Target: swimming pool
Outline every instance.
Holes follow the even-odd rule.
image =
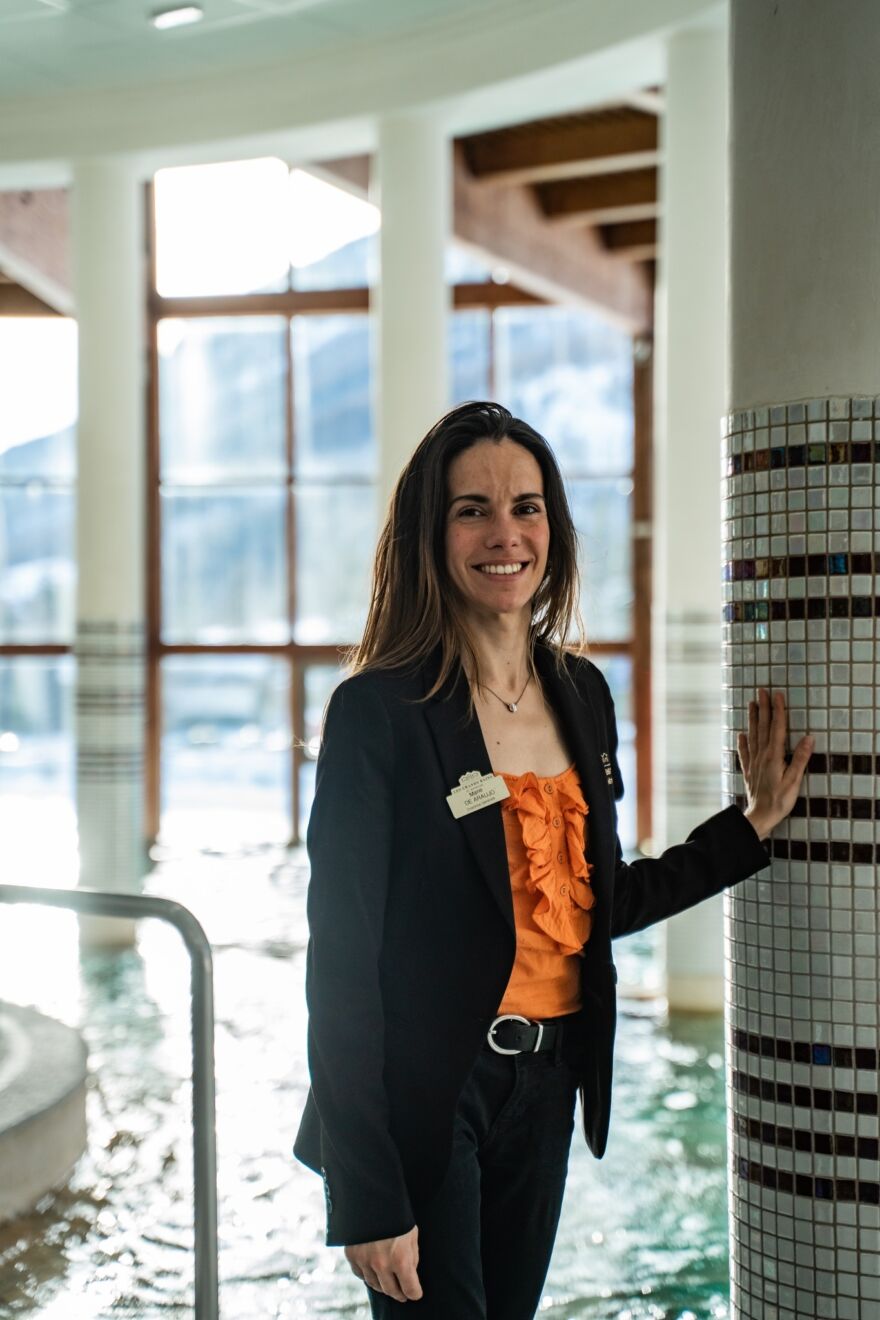
[[[145,923],[137,950],[78,958],[74,920],[66,914],[26,910],[4,913],[0,941],[0,998],[30,1004],[84,1030],[93,1074],[89,1097],[89,1148],[66,1188],[45,1199],[32,1214],[0,1228],[0,1315],[49,1320],[161,1320],[192,1315],[192,1224],[189,1086],[188,961],[177,935],[155,922]],[[306,1088],[304,977],[306,864],[304,853],[274,848],[237,853],[164,856],[150,880],[150,890],[180,899],[200,916],[215,949],[221,1305],[224,1320],[307,1317],[362,1320],[368,1315],[361,1284],[350,1274],[340,1251],[323,1247],[323,1195],[320,1180],[295,1163],[289,1153]],[[649,1002],[622,1005],[611,1138],[605,1160],[596,1163],[576,1130],[562,1223],[540,1313],[558,1320],[717,1320],[728,1315],[723,1044],[721,1019],[666,1018]],[[640,936],[617,946],[623,981],[639,976],[651,958],[650,941]]]

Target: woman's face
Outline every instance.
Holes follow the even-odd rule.
[[[531,601],[545,575],[550,536],[541,469],[531,452],[507,438],[501,441],[481,440],[457,456],[449,466],[446,526],[446,565],[449,577],[467,606],[476,614],[486,616],[524,612],[531,618]]]

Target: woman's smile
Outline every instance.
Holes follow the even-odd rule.
[[[474,566],[481,572],[486,575],[507,577],[516,576],[528,567],[528,561],[515,561],[513,562],[487,563]]]

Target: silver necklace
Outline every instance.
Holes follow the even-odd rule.
[[[522,691],[517,699],[511,702],[500,696],[485,684],[484,685],[489,692],[505,705],[508,710],[512,713],[516,713],[519,704],[531,680],[531,674],[530,674]]]

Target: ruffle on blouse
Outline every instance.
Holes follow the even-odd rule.
[[[570,774],[554,779],[554,793],[547,795],[533,771],[519,776],[503,776],[511,795],[501,803],[504,811],[515,812],[519,820],[528,861],[527,890],[541,895],[532,913],[535,924],[558,944],[563,954],[579,954],[590,935],[592,919],[590,911],[596,901],[588,879],[592,866],[585,858],[585,818],[589,810],[579,791],[576,797],[570,787],[572,780]],[[569,865],[567,874],[562,879],[554,869],[554,852],[559,851],[551,832],[551,821],[554,816],[562,816]],[[566,894],[559,893],[561,884],[566,886]]]

